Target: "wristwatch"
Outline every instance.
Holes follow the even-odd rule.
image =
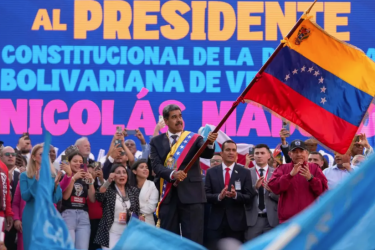
[[[315,177],[311,174],[311,178],[307,181],[309,182]]]

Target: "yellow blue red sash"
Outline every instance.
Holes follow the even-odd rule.
[[[176,143],[174,144],[165,161],[164,166],[177,171],[180,167],[186,156],[196,140],[200,135],[188,131],[184,131],[181,135]],[[161,178],[160,181],[160,201],[156,210],[156,214],[159,218],[159,210],[160,206],[170,191],[172,187],[173,183]]]

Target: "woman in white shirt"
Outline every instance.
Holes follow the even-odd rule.
[[[158,203],[159,193],[153,181],[147,180],[149,173],[147,162],[145,159],[141,159],[137,161],[132,165],[132,171],[135,176],[134,181],[135,181],[135,185],[140,191],[139,199],[140,207],[140,212],[145,218],[145,222],[151,225],[155,226],[155,221],[153,215],[156,209],[157,203]]]
[[[139,217],[139,189],[132,187],[128,184],[128,177],[126,167],[121,164],[114,164],[112,167],[108,180],[103,184],[98,192],[96,192],[96,200],[102,203],[103,209],[103,216],[100,222],[94,243],[101,245],[103,249],[112,249],[117,243],[132,216]]]

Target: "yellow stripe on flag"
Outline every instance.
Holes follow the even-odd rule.
[[[360,50],[331,36],[316,24],[309,20],[304,20],[290,38],[288,46],[302,55],[353,86],[373,96],[375,95],[375,63]],[[295,44],[296,39],[299,31],[303,27],[309,29],[310,33],[309,37],[301,41],[299,45]]]

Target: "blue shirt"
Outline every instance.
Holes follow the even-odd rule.
[[[333,189],[334,188],[345,178],[350,175],[350,172],[348,170],[344,169],[343,170],[338,168],[337,165],[334,165],[333,167],[327,168],[323,170],[323,173],[328,181],[328,185],[329,189]],[[352,166],[353,171],[357,168],[355,168]]]

